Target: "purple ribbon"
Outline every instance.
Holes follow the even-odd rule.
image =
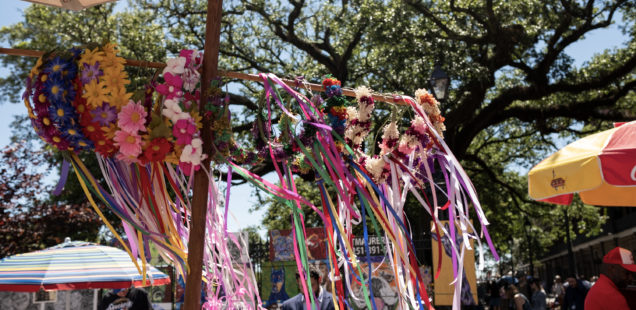
[[[70,165],[68,161],[64,159],[62,165],[61,171],[60,174],[60,178],[56,187],[53,193],[55,196],[59,196],[61,193],[64,187],[67,180]]]

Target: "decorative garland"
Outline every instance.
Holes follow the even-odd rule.
[[[132,257],[142,257],[140,272],[145,273],[150,241],[158,246],[160,256],[175,263],[180,273],[185,276],[190,206],[192,172],[202,168],[201,118],[208,117],[212,122],[213,150],[212,159],[229,167],[225,197],[210,176],[205,257],[206,277],[209,283],[206,310],[236,304],[247,306],[260,299],[250,266],[231,261],[226,240],[230,239],[240,247],[238,239],[227,234],[227,223],[232,172],[236,173],[285,204],[292,212],[295,256],[307,307],[316,306],[310,283],[304,276],[307,265],[307,249],[302,205],[308,206],[322,218],[328,238],[328,256],[332,269],[329,276],[334,280],[334,302],[342,309],[346,304],[345,289],[351,289],[351,281],[359,283],[364,296],[355,302],[376,309],[370,282],[371,269],[363,271],[359,264],[363,258],[356,256],[351,243],[354,225],[362,225],[368,254],[368,219],[377,235],[383,233],[390,250],[387,258],[393,266],[401,297],[399,308],[430,308],[430,303],[418,265],[404,209],[407,193],[413,195],[431,216],[435,231],[454,236],[459,233],[469,240],[468,228],[473,228],[468,216],[470,201],[475,209],[482,231],[496,258],[496,253],[485,227],[487,223],[469,179],[444,142],[441,134],[445,129],[438,102],[425,89],[416,90],[414,99],[405,97],[415,115],[402,135],[396,121],[384,126],[378,154],[365,154],[364,144],[372,126],[371,118],[375,105],[371,90],[365,87],[356,88],[356,108],[343,95],[340,81],[331,77],[323,79],[324,93],[309,99],[271,74],[261,74],[265,88],[265,97],[253,129],[255,151],[243,149],[232,138],[228,96],[223,97],[219,80],[213,81],[204,111],[199,111],[201,53],[184,49],[177,57],[169,60],[160,78],[147,86],[138,101],[127,90],[128,78],[114,43],[100,47],[42,56],[29,74],[24,99],[33,127],[44,141],[67,153],[88,199],[117,237],[121,239],[101,213],[93,196],[120,217],[128,237],[127,248]],[[315,206],[297,192],[293,173],[313,174],[321,194],[321,206]],[[444,208],[438,207],[435,189],[430,200],[423,190],[426,183],[433,189],[432,170],[435,164],[440,166],[447,182],[445,193],[449,203]],[[96,153],[107,188],[102,188],[74,153],[91,150]],[[242,167],[266,159],[271,160],[281,183],[272,184]],[[469,245],[452,243],[453,271],[462,275],[464,254]],[[277,131],[272,130],[272,103],[282,110]],[[451,222],[448,229],[441,225],[438,212],[447,212]],[[459,298],[462,281],[456,281],[455,299]],[[280,90],[291,98],[285,103]],[[347,294],[356,300],[354,292]]]

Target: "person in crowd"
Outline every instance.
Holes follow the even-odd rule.
[[[509,304],[508,305],[508,309],[513,310],[530,310],[530,302],[527,297],[523,294],[519,292],[518,288],[513,284],[507,284],[505,288],[506,296],[508,300]]]
[[[588,290],[587,286],[579,279],[575,278],[577,277],[573,275],[567,278],[568,285],[566,289],[562,308],[560,309],[567,310],[579,310],[584,309],[585,300]]]
[[[554,278],[552,289],[552,293],[555,297],[555,301],[560,305],[564,304],[563,303],[563,299],[565,294],[565,288],[561,278],[560,275],[556,275]]]
[[[531,302],[531,310],[547,310],[547,297],[545,292],[541,284],[541,280],[537,278],[530,279],[530,287],[532,291]]]
[[[636,272],[636,268],[631,251],[620,247],[616,247],[606,254],[603,259],[601,269],[601,274],[595,284],[590,290],[585,301],[585,309],[592,310],[625,310],[630,309],[626,299],[619,290],[626,288],[629,283],[633,280],[633,272]]]
[[[333,310],[334,306],[331,294],[325,290],[320,285],[322,276],[319,269],[318,269],[313,265],[309,265],[308,274],[310,279],[312,292],[316,305],[318,306],[318,310]],[[303,293],[302,285],[299,273],[296,273],[296,278],[298,286],[301,292],[294,297],[289,299],[282,304],[282,310],[306,310],[306,306],[305,297]]]
[[[589,281],[590,283],[590,287],[592,287],[596,282],[598,280],[598,276],[592,276]]]
[[[501,304],[501,299],[500,290],[501,286],[499,282],[498,276],[493,277],[488,280],[487,288],[489,296],[489,300],[488,303],[489,309],[494,310],[502,310],[500,306]]]
[[[140,288],[130,287],[131,288],[117,289],[113,290],[104,295],[99,305],[98,310],[151,310],[152,308],[147,292]]]

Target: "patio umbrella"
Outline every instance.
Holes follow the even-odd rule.
[[[117,1],[115,0],[23,0],[25,1],[40,4],[62,8],[77,11],[94,6],[99,4]]]
[[[570,144],[545,159],[529,171],[528,178],[529,195],[534,199],[559,204],[570,205],[574,193],[579,193],[582,201],[587,204],[602,206],[636,206],[636,120],[621,125],[615,128],[585,137]]]
[[[111,288],[126,288],[132,286],[164,285],[170,282],[170,277],[151,266],[147,265],[147,281],[143,284],[143,278],[127,253],[116,248],[78,241],[72,242],[68,242],[43,250],[11,256],[0,260],[0,290],[4,291],[27,292],[35,292],[41,289],[48,290],[65,290]],[[142,263],[138,260],[138,264],[141,269]]]

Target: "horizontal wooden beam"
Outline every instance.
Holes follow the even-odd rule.
[[[0,54],[12,55],[15,56],[38,57],[42,56],[45,52],[33,50],[8,48],[0,48]],[[219,75],[235,79],[263,82],[259,75],[228,71],[219,70]],[[375,93],[373,96],[374,100],[377,101],[401,105],[407,105],[407,104],[400,95],[384,94]],[[129,66],[153,68],[162,68],[166,66],[165,63],[126,59],[126,65]],[[296,80],[286,79],[281,79],[284,83],[292,87],[304,86],[314,91],[324,91],[323,85],[318,84],[309,83],[303,82],[301,83]],[[353,89],[347,88],[342,88],[343,95],[350,97],[355,97],[355,93]]]

